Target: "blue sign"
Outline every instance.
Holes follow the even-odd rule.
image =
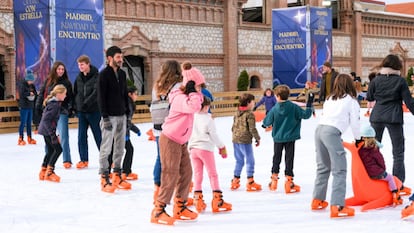
[[[55,39],[55,44],[52,44],[52,56],[56,50],[56,55],[55,59],[63,62],[66,66],[69,77],[73,83],[79,71],[77,63],[77,58],[81,55],[86,55],[90,57],[92,64],[99,68],[104,62],[104,46],[103,23],[103,0],[96,0],[94,1],[56,1],[54,19],[51,19],[56,25],[52,41]]]
[[[330,9],[305,6],[303,7],[297,7],[278,9],[274,9],[272,15],[272,31],[273,65],[273,85],[285,84],[292,88],[300,88],[304,87],[307,81],[318,81],[319,73],[319,64],[322,65],[325,60],[330,61],[331,56],[327,57],[327,51],[331,52],[331,48],[326,46],[331,46],[331,36],[332,22]]]
[[[50,34],[49,11],[49,0],[39,0],[35,1],[13,1],[15,34],[16,56],[16,84],[18,85],[25,76],[27,70],[31,70],[35,77],[34,84],[38,88],[48,76],[51,64],[50,49]]]

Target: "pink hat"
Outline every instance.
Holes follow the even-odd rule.
[[[196,68],[192,67],[191,69],[185,70],[182,71],[183,79],[183,83],[184,87],[187,83],[187,82],[191,80],[195,82],[196,85],[200,85],[204,83],[205,83],[205,79],[202,73]]]

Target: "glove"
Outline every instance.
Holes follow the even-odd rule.
[[[103,126],[105,130],[107,130],[111,131],[112,129],[112,125],[109,119],[110,118],[103,118]]]
[[[256,111],[257,108],[256,105],[253,109],[253,111]]]
[[[185,87],[185,89],[184,93],[187,95],[193,92],[197,92],[195,88],[195,82],[191,80],[189,81],[188,81]]]
[[[138,128],[137,136],[140,137],[141,136],[141,132]]]
[[[358,149],[359,145],[360,144],[363,142],[363,139],[361,138],[359,139],[355,139],[355,145]]]
[[[258,139],[255,143],[255,145],[257,148],[260,144],[260,141]]]
[[[265,129],[268,128],[266,126],[262,124],[261,127]]]
[[[309,93],[308,95],[308,99],[306,105],[306,107],[312,107],[312,106],[314,99],[314,94],[313,93]]]
[[[76,117],[76,110],[74,109],[70,109],[72,110],[69,110],[68,118],[69,116],[69,118],[73,118]]]
[[[129,141],[130,139],[128,135],[125,136],[125,141]]]
[[[220,148],[219,149],[219,153],[222,157],[223,159],[227,158],[227,153],[225,145],[224,147]]]

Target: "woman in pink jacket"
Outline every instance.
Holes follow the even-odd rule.
[[[205,83],[205,78],[198,69],[192,67],[191,63],[184,63],[182,72],[183,80],[181,88],[172,90],[169,95],[170,109],[169,114],[163,124],[163,129],[159,139],[160,153],[162,171],[161,184],[158,197],[154,204],[154,208],[151,215],[151,223],[172,225],[176,219],[183,220],[189,220],[196,219],[198,215],[186,207],[186,203],[192,178],[192,169],[189,154],[187,147],[187,143],[191,135],[194,117],[194,113],[199,112],[203,101],[203,96],[201,92],[201,84]],[[171,200],[175,190],[175,195],[173,213],[173,217],[170,217],[165,211],[165,207]]]

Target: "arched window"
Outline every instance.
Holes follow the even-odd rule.
[[[253,75],[250,79],[250,89],[253,89],[260,88],[260,81],[259,77],[254,75],[254,77]]]

